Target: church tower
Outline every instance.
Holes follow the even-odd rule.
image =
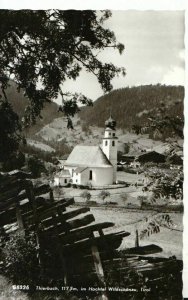
[[[102,149],[104,153],[110,162],[113,166],[114,167],[113,182],[116,183],[117,164],[117,146],[116,127],[116,122],[110,115],[110,117],[105,123],[105,131],[103,140],[103,144]]]

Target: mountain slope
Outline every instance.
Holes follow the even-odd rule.
[[[50,123],[56,118],[62,116],[62,112],[58,112],[58,106],[56,103],[52,102],[50,103],[46,103],[44,104],[44,108],[41,113],[42,119],[38,118],[36,124],[25,130],[26,137],[27,136],[32,136],[42,128],[46,125]],[[25,97],[23,92],[22,89],[19,93],[17,90],[17,87],[15,82],[11,80],[9,83],[9,86],[6,91],[7,96],[8,100],[12,105],[14,111],[18,114],[20,118],[24,115],[25,107],[29,104],[29,100]]]
[[[132,125],[137,124],[143,126],[147,119],[149,112],[154,108],[159,108],[162,103],[169,104],[170,109],[166,111],[167,115],[177,115],[183,118],[183,110],[184,88],[181,86],[173,86],[151,85],[134,87],[128,88],[130,87],[115,90],[99,98],[95,101],[93,107],[84,107],[79,114],[80,118],[88,125],[93,125],[97,126],[102,127],[105,121],[109,116],[111,111],[113,116],[117,121],[117,127],[122,128],[130,129]]]

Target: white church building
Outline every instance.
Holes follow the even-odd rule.
[[[96,186],[102,186],[111,185],[116,182],[117,160],[117,147],[116,126],[116,122],[110,117],[105,123],[105,131],[103,139],[102,146],[91,146],[79,145],[75,146],[73,150],[70,154],[68,158],[64,163],[64,172],[68,173],[69,170],[70,178],[69,182],[73,184],[79,185]],[[66,179],[66,184],[68,179],[65,175]]]

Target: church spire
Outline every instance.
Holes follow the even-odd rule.
[[[111,112],[108,120],[106,120],[105,125],[105,131],[103,139],[103,144],[102,149],[104,153],[112,165],[113,167],[113,181],[115,184],[116,180],[117,162],[117,146],[116,127],[116,122],[112,117]]]
[[[116,122],[112,117],[111,112],[110,110],[110,115],[109,119],[105,121],[105,127],[107,128],[111,128],[109,129],[115,130],[116,128]]]

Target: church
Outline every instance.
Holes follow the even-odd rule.
[[[75,146],[73,150],[64,164],[64,170],[61,171],[68,173],[70,177],[70,181],[72,184],[81,185],[92,186],[94,187],[111,185],[116,183],[117,161],[117,147],[116,126],[116,122],[111,116],[105,123],[105,130],[103,139],[102,146],[87,146],[79,145]],[[67,176],[66,181],[67,183]]]

